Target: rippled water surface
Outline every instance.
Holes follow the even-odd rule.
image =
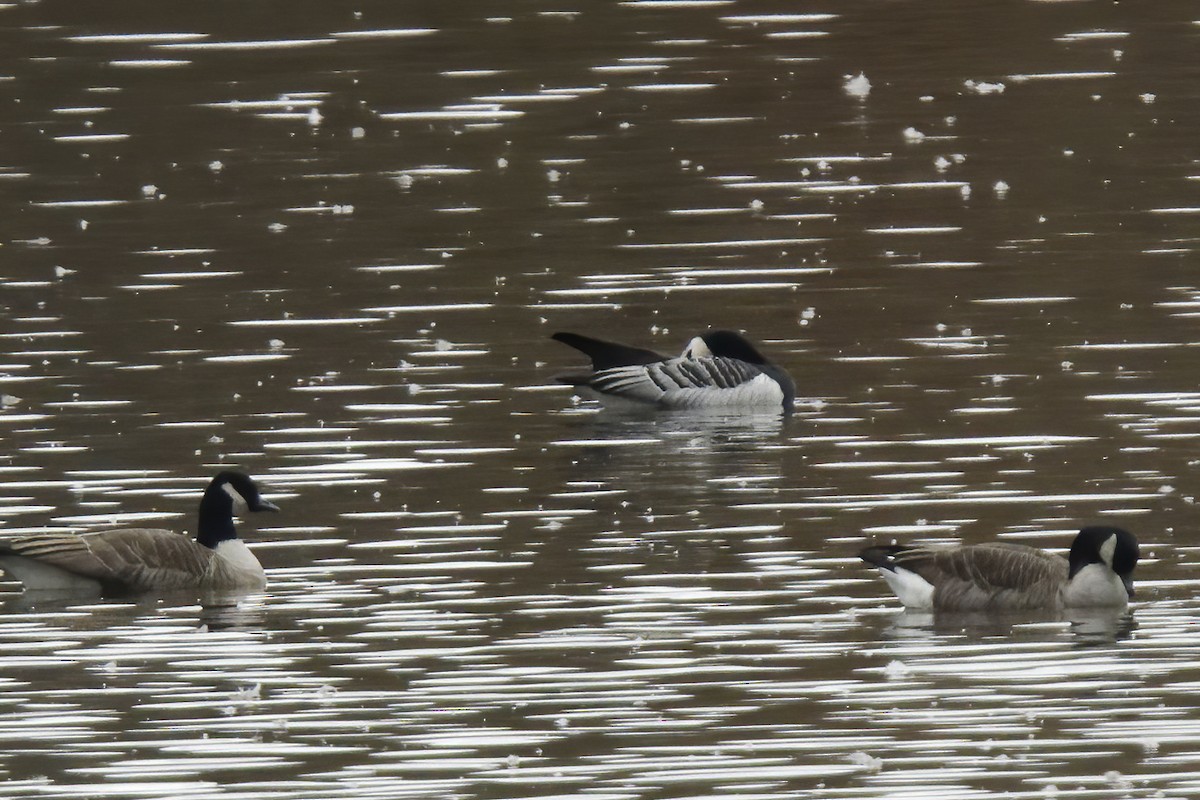
[[[1200,86],[1195,79],[1200,9],[1181,2],[783,3],[687,0],[560,4],[507,2],[100,4],[48,0],[0,4],[0,531],[88,531],[119,523],[192,529],[199,492],[218,466],[237,465],[259,478],[284,514],[241,523],[271,582],[263,596],[105,599],[0,594],[0,795],[7,798],[898,798],[1193,797],[1200,793],[1200,638],[1197,633],[1200,250]],[[1127,615],[977,617],[908,615],[854,555],[866,542],[1006,540],[1061,550],[1083,523],[1123,524],[1142,539],[1137,601]],[[552,379],[581,358],[547,337],[567,329],[673,352],[709,325],[742,329],[796,376],[800,396],[793,417],[599,414]]]

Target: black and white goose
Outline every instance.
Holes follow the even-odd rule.
[[[1132,534],[1118,527],[1094,526],[1083,528],[1075,537],[1067,558],[1027,546],[1008,543],[993,543],[955,547],[908,545],[867,547],[859,556],[877,569],[906,608],[914,609],[963,611],[1084,608],[1124,608],[1133,594],[1132,574],[1139,557],[1138,543]]]
[[[554,333],[552,338],[582,352],[592,360],[592,369],[562,373],[556,378],[601,401],[674,409],[751,409],[792,411],[795,394],[794,382],[786,371],[763,356],[752,343],[737,333],[724,330],[713,330],[692,339],[678,357],[668,357],[651,350],[637,348],[567,332]]]
[[[83,534],[58,533],[0,536],[0,569],[32,590],[89,590],[112,594],[188,589],[253,590],[265,587],[265,573],[260,563],[237,534],[232,517],[246,511],[279,511],[278,507],[260,496],[257,485],[247,476],[237,471],[222,471],[211,480],[200,502],[196,540],[170,530],[142,528],[115,529]]]

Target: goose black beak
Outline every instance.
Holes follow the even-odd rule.
[[[252,510],[256,512],[265,511],[276,512],[280,511],[279,507],[269,501],[259,497],[257,504]]]

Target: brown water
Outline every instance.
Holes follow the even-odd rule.
[[[220,464],[250,470],[286,513],[242,525],[271,579],[263,597],[32,601],[7,583],[0,625],[0,795],[6,798],[616,798],[1194,797],[1200,790],[1197,486],[1200,162],[1199,10],[1182,2],[757,3],[722,0],[548,4],[509,2],[98,4],[49,1],[0,4],[0,531],[89,530],[118,522],[190,528],[199,491]],[[1129,526],[1144,542],[1137,604],[1123,617],[988,619],[907,615],[853,555],[867,540],[1012,541],[1059,549],[1092,520]],[[551,377],[580,359],[547,336],[564,328],[672,352],[709,325],[743,329],[796,376],[801,398],[793,418],[608,417],[575,402]]]

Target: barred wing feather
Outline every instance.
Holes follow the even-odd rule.
[[[777,384],[754,365],[735,359],[716,357],[703,358],[676,358],[656,363],[616,367],[596,372],[589,383],[590,387],[603,394],[670,407],[688,407],[767,404],[779,405],[782,393]]]
[[[986,608],[1054,607],[1059,604],[1059,594],[1067,580],[1068,566],[1065,559],[1034,548],[1006,543],[994,543],[955,548],[905,548],[895,554],[893,563],[920,575],[936,588],[935,605],[945,609],[976,610]]]
[[[137,590],[149,588],[178,588],[197,585],[210,571],[215,554],[187,537],[167,530],[149,529],[124,529],[80,535],[47,534],[12,537],[0,541],[0,550],[4,555],[20,557],[55,567],[76,575],[94,580],[104,586],[128,590]]]

